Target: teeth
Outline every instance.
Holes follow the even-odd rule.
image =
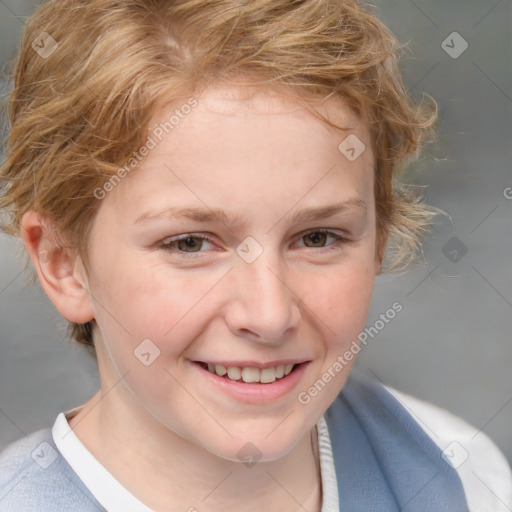
[[[222,376],[226,375],[227,371],[226,367],[222,365],[215,365],[215,373],[220,376]],[[208,368],[211,372],[210,368],[210,365],[208,365]]]
[[[267,368],[260,371],[260,382],[265,383],[270,383],[275,381],[276,379],[276,369],[274,368]]]
[[[258,368],[248,367],[244,367],[241,373],[243,382],[259,382],[260,378],[260,371]]]
[[[231,380],[237,381],[241,380],[247,383],[271,383],[278,379],[280,379],[287,375],[292,371],[294,364],[280,365],[276,367],[265,368],[261,370],[254,367],[227,367],[223,365],[218,365],[208,364],[208,370],[212,373],[214,373],[221,377],[225,376]]]
[[[228,367],[227,372],[229,379],[237,381],[238,380],[240,380],[242,373],[242,372],[241,368],[237,367]]]

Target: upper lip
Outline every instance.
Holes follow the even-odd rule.
[[[292,364],[300,364],[310,361],[306,359],[298,359],[284,359],[266,362],[265,363],[257,362],[253,360],[249,360],[241,361],[243,360],[221,361],[202,361],[196,360],[192,362],[207,364],[217,365],[221,365],[227,368],[230,367],[252,367],[260,369],[264,369],[283,365]]]

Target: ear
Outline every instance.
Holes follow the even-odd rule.
[[[53,223],[36,212],[28,210],[21,219],[21,230],[23,239],[39,278],[42,287],[52,302],[63,317],[70,321],[78,323],[84,323],[94,319],[92,300],[88,291],[87,277],[81,260],[59,242]]]

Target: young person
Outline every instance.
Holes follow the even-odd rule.
[[[423,511],[507,510],[512,505],[510,471],[502,455],[485,435],[435,407],[386,388],[351,369],[361,341],[376,275],[409,264],[434,212],[395,180],[406,162],[414,157],[434,123],[435,112],[410,102],[397,67],[395,38],[375,17],[351,0],[206,0],[159,1],[153,0],[62,0],[45,2],[26,24],[9,107],[10,133],[7,160],[2,169],[4,230],[23,239],[43,289],[69,324],[72,338],[95,348],[102,388],[85,404],[59,414],[54,424],[10,445],[0,456],[0,511],[143,511],[306,510],[311,512],[408,510]],[[436,431],[436,440],[423,428],[419,418]],[[477,478],[492,485],[477,487]]]

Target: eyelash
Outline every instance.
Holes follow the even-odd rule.
[[[206,251],[196,251],[188,252],[173,248],[172,245],[182,240],[185,240],[189,238],[196,238],[213,244],[213,240],[209,236],[202,234],[188,233],[172,238],[168,239],[168,241],[160,243],[160,247],[165,250],[172,253],[177,253],[186,257],[194,257]],[[327,251],[333,250],[339,247],[339,245],[350,242],[349,240],[334,232],[326,229],[312,229],[301,235],[298,240],[299,240],[313,233],[320,233],[332,236],[335,240],[334,242],[325,246],[316,248],[320,250]],[[310,249],[316,249],[313,247],[303,246]]]

